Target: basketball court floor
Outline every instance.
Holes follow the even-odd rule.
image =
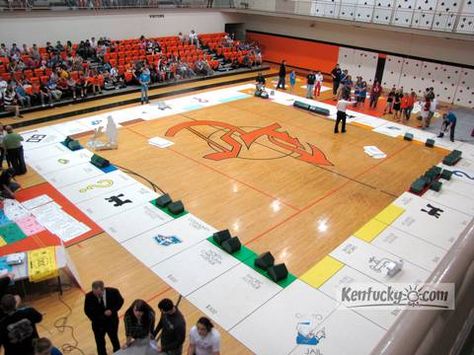
[[[295,93],[277,91],[267,100],[254,97],[251,83],[197,92],[167,99],[164,104],[153,100],[149,105],[132,106],[51,124],[23,129],[25,155],[32,172],[21,181],[26,189],[42,183],[51,185],[98,227],[98,232],[66,240],[67,250],[76,268],[82,289],[67,288],[59,303],[57,293],[33,299],[31,303],[46,314],[39,331],[59,345],[67,343],[79,347],[86,354],[95,354],[95,345],[89,322],[83,314],[83,291],[87,292],[93,280],[103,279],[108,286],[119,287],[126,301],[121,315],[135,298],[144,299],[154,307],[163,296],[176,300],[182,295],[180,306],[190,327],[203,313],[213,319],[222,335],[222,354],[346,354],[369,354],[396,319],[400,312],[380,311],[356,311],[341,309],[335,297],[337,288],[353,282],[387,282],[416,283],[426,281],[466,227],[473,222],[474,147],[467,144],[438,138],[433,149],[423,143],[436,135],[361,112],[351,111],[346,133],[333,134],[335,109],[330,102],[330,88],[325,89],[319,102],[301,98],[304,90],[301,80]],[[459,173],[444,183],[440,192],[429,191],[420,197],[407,192],[411,183],[433,165],[438,165],[452,149],[462,150],[463,158],[454,169]],[[96,152],[117,168],[104,171],[91,165],[87,143],[94,129],[105,125],[110,114],[118,126],[119,149]],[[286,280],[275,283],[252,265],[256,255],[270,250],[277,263],[285,263],[290,273]],[[227,228],[242,242],[242,249],[234,255],[227,254],[209,239],[214,232]],[[182,200],[187,211],[176,218],[152,203],[163,190],[175,200]],[[384,260],[404,260],[404,268],[394,278],[388,279],[373,265]],[[330,117],[320,116],[292,107],[295,99],[329,108]],[[72,152],[60,144],[68,136],[76,137],[85,149]],[[302,344],[297,333],[313,334],[309,344]],[[366,153],[376,146],[386,157],[373,157]],[[402,140],[406,132],[414,134],[414,141]],[[443,210],[439,216],[429,213],[434,206]],[[121,325],[120,336],[124,340],[124,331]]]

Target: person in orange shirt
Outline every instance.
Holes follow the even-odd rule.
[[[400,120],[402,124],[405,124],[407,120],[407,118],[406,120],[407,115],[406,113],[409,107],[410,101],[410,97],[408,93],[405,93],[401,100],[400,109],[401,107],[401,114],[399,118],[398,123]]]
[[[417,100],[417,96],[415,92],[413,91],[412,91],[409,97],[409,100],[407,110],[406,108],[405,113],[406,121],[408,121],[410,119],[411,113],[414,107],[414,105]]]

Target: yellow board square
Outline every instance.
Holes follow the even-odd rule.
[[[6,245],[7,245],[7,243],[4,239],[3,236],[0,236],[0,247],[2,247]]]
[[[367,242],[371,242],[377,236],[385,229],[389,226],[375,219],[372,219],[363,226],[356,232],[353,234],[357,237]]]
[[[318,288],[321,286],[337,272],[344,266],[344,264],[329,256],[326,256],[322,259],[310,269],[301,276],[300,279],[313,287]]]
[[[405,209],[394,204],[391,204],[388,206],[378,214],[374,218],[380,221],[388,225],[390,225],[395,220],[404,212],[405,212]]]

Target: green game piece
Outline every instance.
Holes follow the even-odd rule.
[[[10,244],[21,240],[27,237],[27,236],[16,223],[9,223],[4,225],[0,226],[0,235],[4,237],[3,238],[7,244]]]
[[[272,280],[266,271],[255,266],[255,260],[258,256],[256,253],[253,257],[243,260],[243,263],[250,267],[254,270],[256,271],[270,280]],[[294,275],[290,273],[288,273],[288,275],[285,279],[281,280],[277,283],[280,287],[285,288],[295,281],[297,277]]]
[[[232,254],[231,255],[237,259],[242,262],[247,259],[255,259],[257,254],[248,248],[242,245],[240,250]],[[220,246],[220,245],[215,242],[212,236],[207,239],[207,240],[214,245],[220,249],[223,250]]]
[[[168,209],[169,208],[165,207],[163,208],[157,205],[156,200],[153,200],[149,202],[163,212],[170,216],[174,219],[180,218],[181,217],[189,213],[189,212],[185,210],[181,213],[177,215],[172,214]]]
[[[441,174],[441,177],[439,177],[446,180],[450,180],[452,176],[453,172],[449,170],[444,169]]]
[[[424,189],[428,182],[427,181],[425,177],[421,177],[414,181],[410,187],[410,191],[416,194],[420,194]]]
[[[414,136],[412,133],[407,133],[409,132],[405,133],[404,138],[404,140],[411,141],[413,140]]]
[[[434,181],[430,186],[430,189],[435,191],[438,192],[440,191],[442,186],[442,182],[438,181]]]
[[[432,139],[427,139],[425,143],[425,146],[428,147],[433,148],[435,144],[435,141]]]

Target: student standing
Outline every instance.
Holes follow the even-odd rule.
[[[377,105],[378,100],[381,95],[383,91],[383,90],[379,82],[377,81],[375,81],[372,87],[370,95],[370,108],[371,108],[375,109]]]
[[[292,93],[294,92],[294,88],[296,84],[296,73],[293,69],[290,73],[289,77],[291,94]]]
[[[145,66],[142,70],[140,75],[139,78],[139,82],[141,86],[141,104],[149,103],[148,94],[148,86],[151,80],[150,73],[148,66]]]
[[[3,144],[5,148],[6,152],[7,160],[9,164],[13,169],[15,175],[24,175],[27,171],[24,156],[23,148],[22,144],[23,138],[22,136],[14,132],[12,126],[6,126],[5,129],[7,133],[3,139]]]
[[[385,106],[383,114],[385,115],[387,113],[387,109],[389,114],[392,114],[392,110],[394,98],[396,94],[396,88],[394,85],[387,97],[387,99],[386,106]]]
[[[314,86],[316,78],[314,72],[312,71],[311,70],[307,77],[306,97],[306,98],[313,99],[313,94]]]
[[[331,75],[333,80],[333,95],[336,95],[337,93],[341,78],[342,74],[339,64],[336,64],[335,68],[331,71]]]
[[[315,86],[314,95],[317,97],[321,96],[320,95],[321,88],[324,78],[320,71],[317,71],[316,75],[315,73]]]
[[[165,353],[168,355],[181,355],[186,335],[186,324],[183,315],[170,299],[165,298],[159,302],[158,307],[161,312],[161,317],[153,335],[156,337],[160,331],[162,331],[160,340],[161,344],[158,350]]]
[[[187,355],[220,355],[220,336],[219,332],[215,329],[212,323],[209,319],[205,317],[201,317],[197,322],[191,329],[189,337],[189,346],[188,350]]]
[[[347,119],[346,110],[348,105],[352,102],[344,99],[340,99],[337,104],[336,106],[337,110],[337,116],[335,125],[334,129],[334,133],[339,133],[339,123],[342,122],[341,132],[344,133],[346,132],[346,117]]]
[[[279,71],[279,78],[278,83],[276,88],[278,89],[281,88],[286,91],[285,87],[286,71],[286,62],[284,59],[281,63]]]

